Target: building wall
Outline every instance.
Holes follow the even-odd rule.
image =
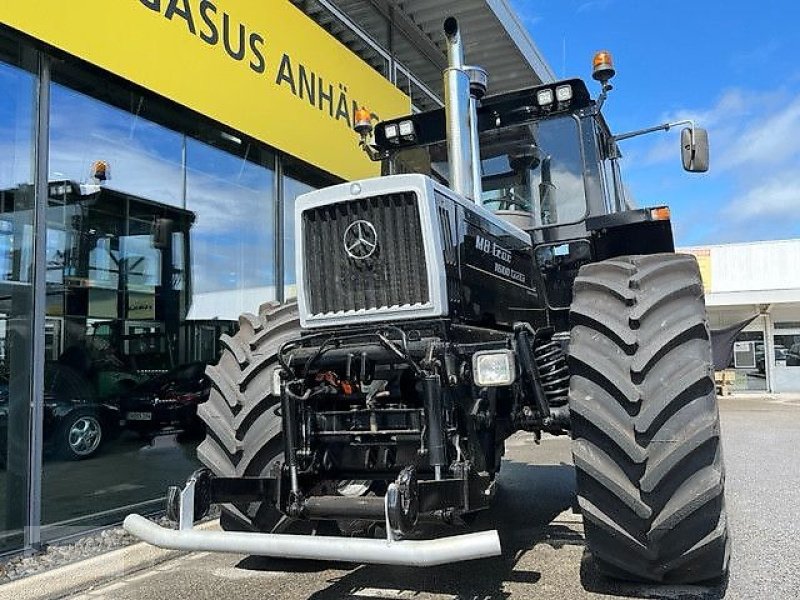
[[[800,239],[733,244],[683,249],[696,255],[701,266],[711,327],[726,327],[756,316],[737,339],[737,347],[740,351],[730,366],[737,371],[737,388],[742,390],[780,392],[800,392],[800,271],[796,267],[800,262]]]

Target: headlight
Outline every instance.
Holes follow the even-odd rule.
[[[473,355],[472,361],[474,378],[475,382],[479,387],[506,386],[514,382],[516,375],[516,371],[514,353],[510,350],[492,350],[478,352]]]
[[[538,91],[536,96],[537,98],[537,103],[541,106],[546,106],[552,104],[554,100],[554,94],[552,88],[547,88]]]

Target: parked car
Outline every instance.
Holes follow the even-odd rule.
[[[120,416],[116,406],[97,399],[92,384],[71,367],[49,361],[45,366],[44,376],[43,437],[46,452],[71,460],[82,460],[96,455],[107,441],[118,433]],[[0,381],[0,462],[5,465],[8,439],[9,393],[9,382],[6,375]]]
[[[756,349],[755,353],[756,365],[757,370],[761,373],[765,373],[765,354],[764,345],[759,345]],[[776,365],[780,362],[786,361],[788,349],[781,345],[774,345],[774,358]]]
[[[203,433],[204,429],[197,417],[197,406],[208,399],[211,385],[205,374],[206,362],[193,362],[178,367],[135,386],[119,398],[119,405],[124,427],[145,437],[180,432],[191,435]]]

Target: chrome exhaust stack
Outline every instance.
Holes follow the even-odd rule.
[[[471,99],[470,94],[470,78],[465,68],[463,47],[457,19],[449,16],[444,23],[444,31],[447,42],[448,68],[444,70],[444,85],[447,141],[450,187],[462,196],[475,200],[475,192],[470,110]]]
[[[444,31],[447,42],[448,66],[444,73],[445,108],[450,188],[477,203],[481,202],[482,192],[481,177],[482,179],[477,114],[478,103],[487,91],[488,77],[486,71],[479,67],[465,65],[463,47],[458,22],[454,17],[448,17],[444,23]]]

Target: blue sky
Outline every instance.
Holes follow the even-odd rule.
[[[595,93],[599,90],[590,77],[592,54],[599,49],[611,50],[616,66],[615,88],[603,112],[616,133],[683,118],[693,118],[710,132],[711,168],[708,174],[687,174],[681,169],[678,132],[659,133],[621,143],[625,181],[636,203],[641,206],[665,203],[671,205],[677,244],[692,245],[800,237],[800,2],[785,0],[759,2],[702,0],[689,1],[595,0],[510,0],[558,77],[583,77]]]

